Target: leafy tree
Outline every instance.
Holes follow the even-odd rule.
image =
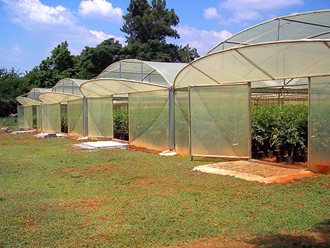
[[[122,47],[120,43],[111,38],[104,41],[95,47],[96,48],[86,47],[84,48],[79,57],[79,61],[77,65],[78,69],[78,77],[84,79],[90,79],[96,76],[102,72],[106,67],[115,62],[119,60],[119,55]]]
[[[15,98],[18,96],[28,92],[30,87],[29,83],[23,75],[13,69],[9,70],[4,68],[0,68],[0,117],[7,116],[11,113],[15,113],[17,104]]]
[[[123,15],[124,23],[121,30],[128,35],[126,37],[128,43],[126,47],[123,48],[121,56],[122,59],[131,58],[135,58],[143,60],[149,60],[169,62],[189,62],[198,57],[197,49],[191,49],[188,45],[184,47],[172,44],[168,44],[165,39],[169,37],[176,39],[181,37],[174,28],[179,24],[179,18],[175,13],[174,9],[166,9],[166,0],[152,0],[151,5],[145,0],[131,0],[129,7],[127,9],[127,13],[124,17]]]
[[[55,47],[51,52],[51,56],[41,61],[40,65],[32,69],[27,75],[28,80],[37,87],[46,87],[48,88],[53,86],[60,80],[64,78],[76,76],[76,72],[77,74],[75,65],[77,61],[77,58],[71,54],[68,47],[68,43],[65,41]]]

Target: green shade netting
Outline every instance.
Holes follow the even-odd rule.
[[[129,95],[129,136],[130,144],[137,146],[144,147],[151,149],[162,150],[168,150],[168,90],[164,91],[159,91],[138,93],[134,93]]]
[[[113,138],[113,97],[106,97],[104,98],[87,98],[88,112],[88,137],[106,137]]]
[[[233,86],[222,86],[200,87],[191,88],[191,128],[192,132],[191,139],[191,149],[193,155],[217,155],[222,156],[249,157],[249,144],[250,140],[249,127],[249,85],[235,85]]]

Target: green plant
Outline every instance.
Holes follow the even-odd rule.
[[[124,140],[128,140],[129,136],[128,123],[128,112],[124,110],[117,110],[119,111],[114,111],[114,116],[113,114],[114,122],[114,137],[120,139]]]
[[[286,105],[282,106],[274,105],[264,105],[262,106],[254,106],[252,109],[252,139],[253,151],[261,149],[265,151],[271,149],[279,151],[283,154],[294,156],[294,152],[303,151],[307,146],[308,113],[307,105]]]

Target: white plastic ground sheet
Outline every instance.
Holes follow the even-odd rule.
[[[128,145],[127,143],[123,143],[112,141],[99,141],[95,142],[85,142],[80,144],[76,144],[73,146],[78,147],[84,149],[93,149],[110,148],[124,148]]]
[[[67,137],[67,134],[61,133],[38,133],[40,134],[36,134],[35,137],[40,139],[47,138],[52,138],[63,137]]]
[[[11,132],[11,134],[18,134],[31,133],[36,132],[36,129],[31,129],[33,130],[23,130]]]

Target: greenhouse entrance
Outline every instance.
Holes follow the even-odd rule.
[[[129,141],[129,128],[128,107],[128,97],[114,97],[113,106],[113,128],[114,126],[113,135],[115,139],[123,140],[128,141]]]
[[[280,81],[268,82],[257,82],[252,84],[251,97],[251,140],[252,158],[255,159],[276,164],[294,164],[300,167],[307,167],[308,143],[308,107],[309,103],[308,96],[308,78],[290,79]]]
[[[61,128],[61,132],[66,133],[68,133],[68,105],[66,104],[60,104],[60,118]]]
[[[190,130],[189,139],[190,154],[192,157],[197,156],[204,156],[230,158],[244,158],[246,159],[250,157],[250,118],[249,114],[250,84],[245,83],[241,84],[216,86],[209,86],[189,87],[188,93],[190,118],[189,122]]]

